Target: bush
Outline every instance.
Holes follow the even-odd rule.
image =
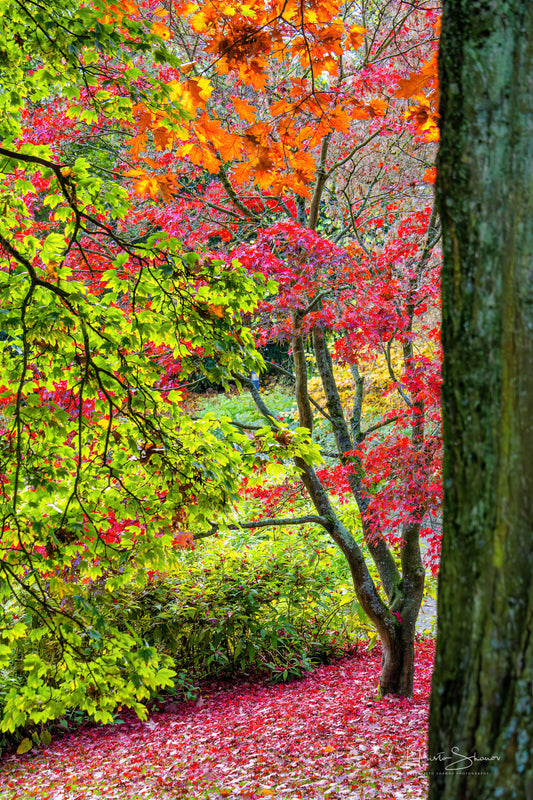
[[[127,623],[145,638],[148,644],[171,655],[177,669],[196,679],[219,673],[260,672],[277,681],[300,677],[315,666],[339,656],[353,641],[353,635],[364,630],[359,618],[346,615],[345,596],[331,578],[330,565],[313,553],[311,558],[303,542],[297,541],[292,545],[265,535],[252,539],[248,534],[245,545],[231,537],[203,543],[199,553],[184,554],[182,571],[178,575],[157,577],[141,591],[128,594],[120,602],[121,614],[127,609]]]

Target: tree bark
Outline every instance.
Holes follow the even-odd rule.
[[[444,530],[439,582],[437,651],[431,701],[429,751],[431,800],[531,800],[533,796],[533,588],[533,139],[533,3],[520,0],[445,0],[439,63],[441,72],[441,140],[437,188],[444,235],[443,301]]]

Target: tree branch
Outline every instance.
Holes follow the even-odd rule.
[[[306,515],[301,517],[283,518],[275,518],[256,520],[226,526],[228,530],[236,531],[250,529],[292,525],[313,524],[317,524],[327,529],[328,524],[328,520],[321,516],[315,515]],[[219,524],[214,523],[209,531],[194,535],[195,540],[209,537],[216,534],[220,528]]]

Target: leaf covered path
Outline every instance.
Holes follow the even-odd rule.
[[[380,648],[320,668],[301,681],[279,686],[256,684],[214,685],[207,689],[196,703],[172,704],[143,722],[128,716],[122,725],[89,728],[70,735],[39,752],[5,759],[0,769],[0,800],[95,800],[101,798],[132,800],[216,799],[221,797],[249,800],[266,797],[317,800],[325,798],[349,798],[355,800],[424,797],[426,786],[424,771],[429,691],[434,649],[433,641],[417,643],[417,667],[414,698],[410,701],[394,697],[377,698]]]

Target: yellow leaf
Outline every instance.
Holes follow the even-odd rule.
[[[154,15],[157,17],[163,17],[167,16],[169,12],[168,11],[167,9],[161,6],[154,11]]]
[[[19,745],[16,752],[19,755],[25,754],[31,750],[33,745],[29,738],[24,738]]]

